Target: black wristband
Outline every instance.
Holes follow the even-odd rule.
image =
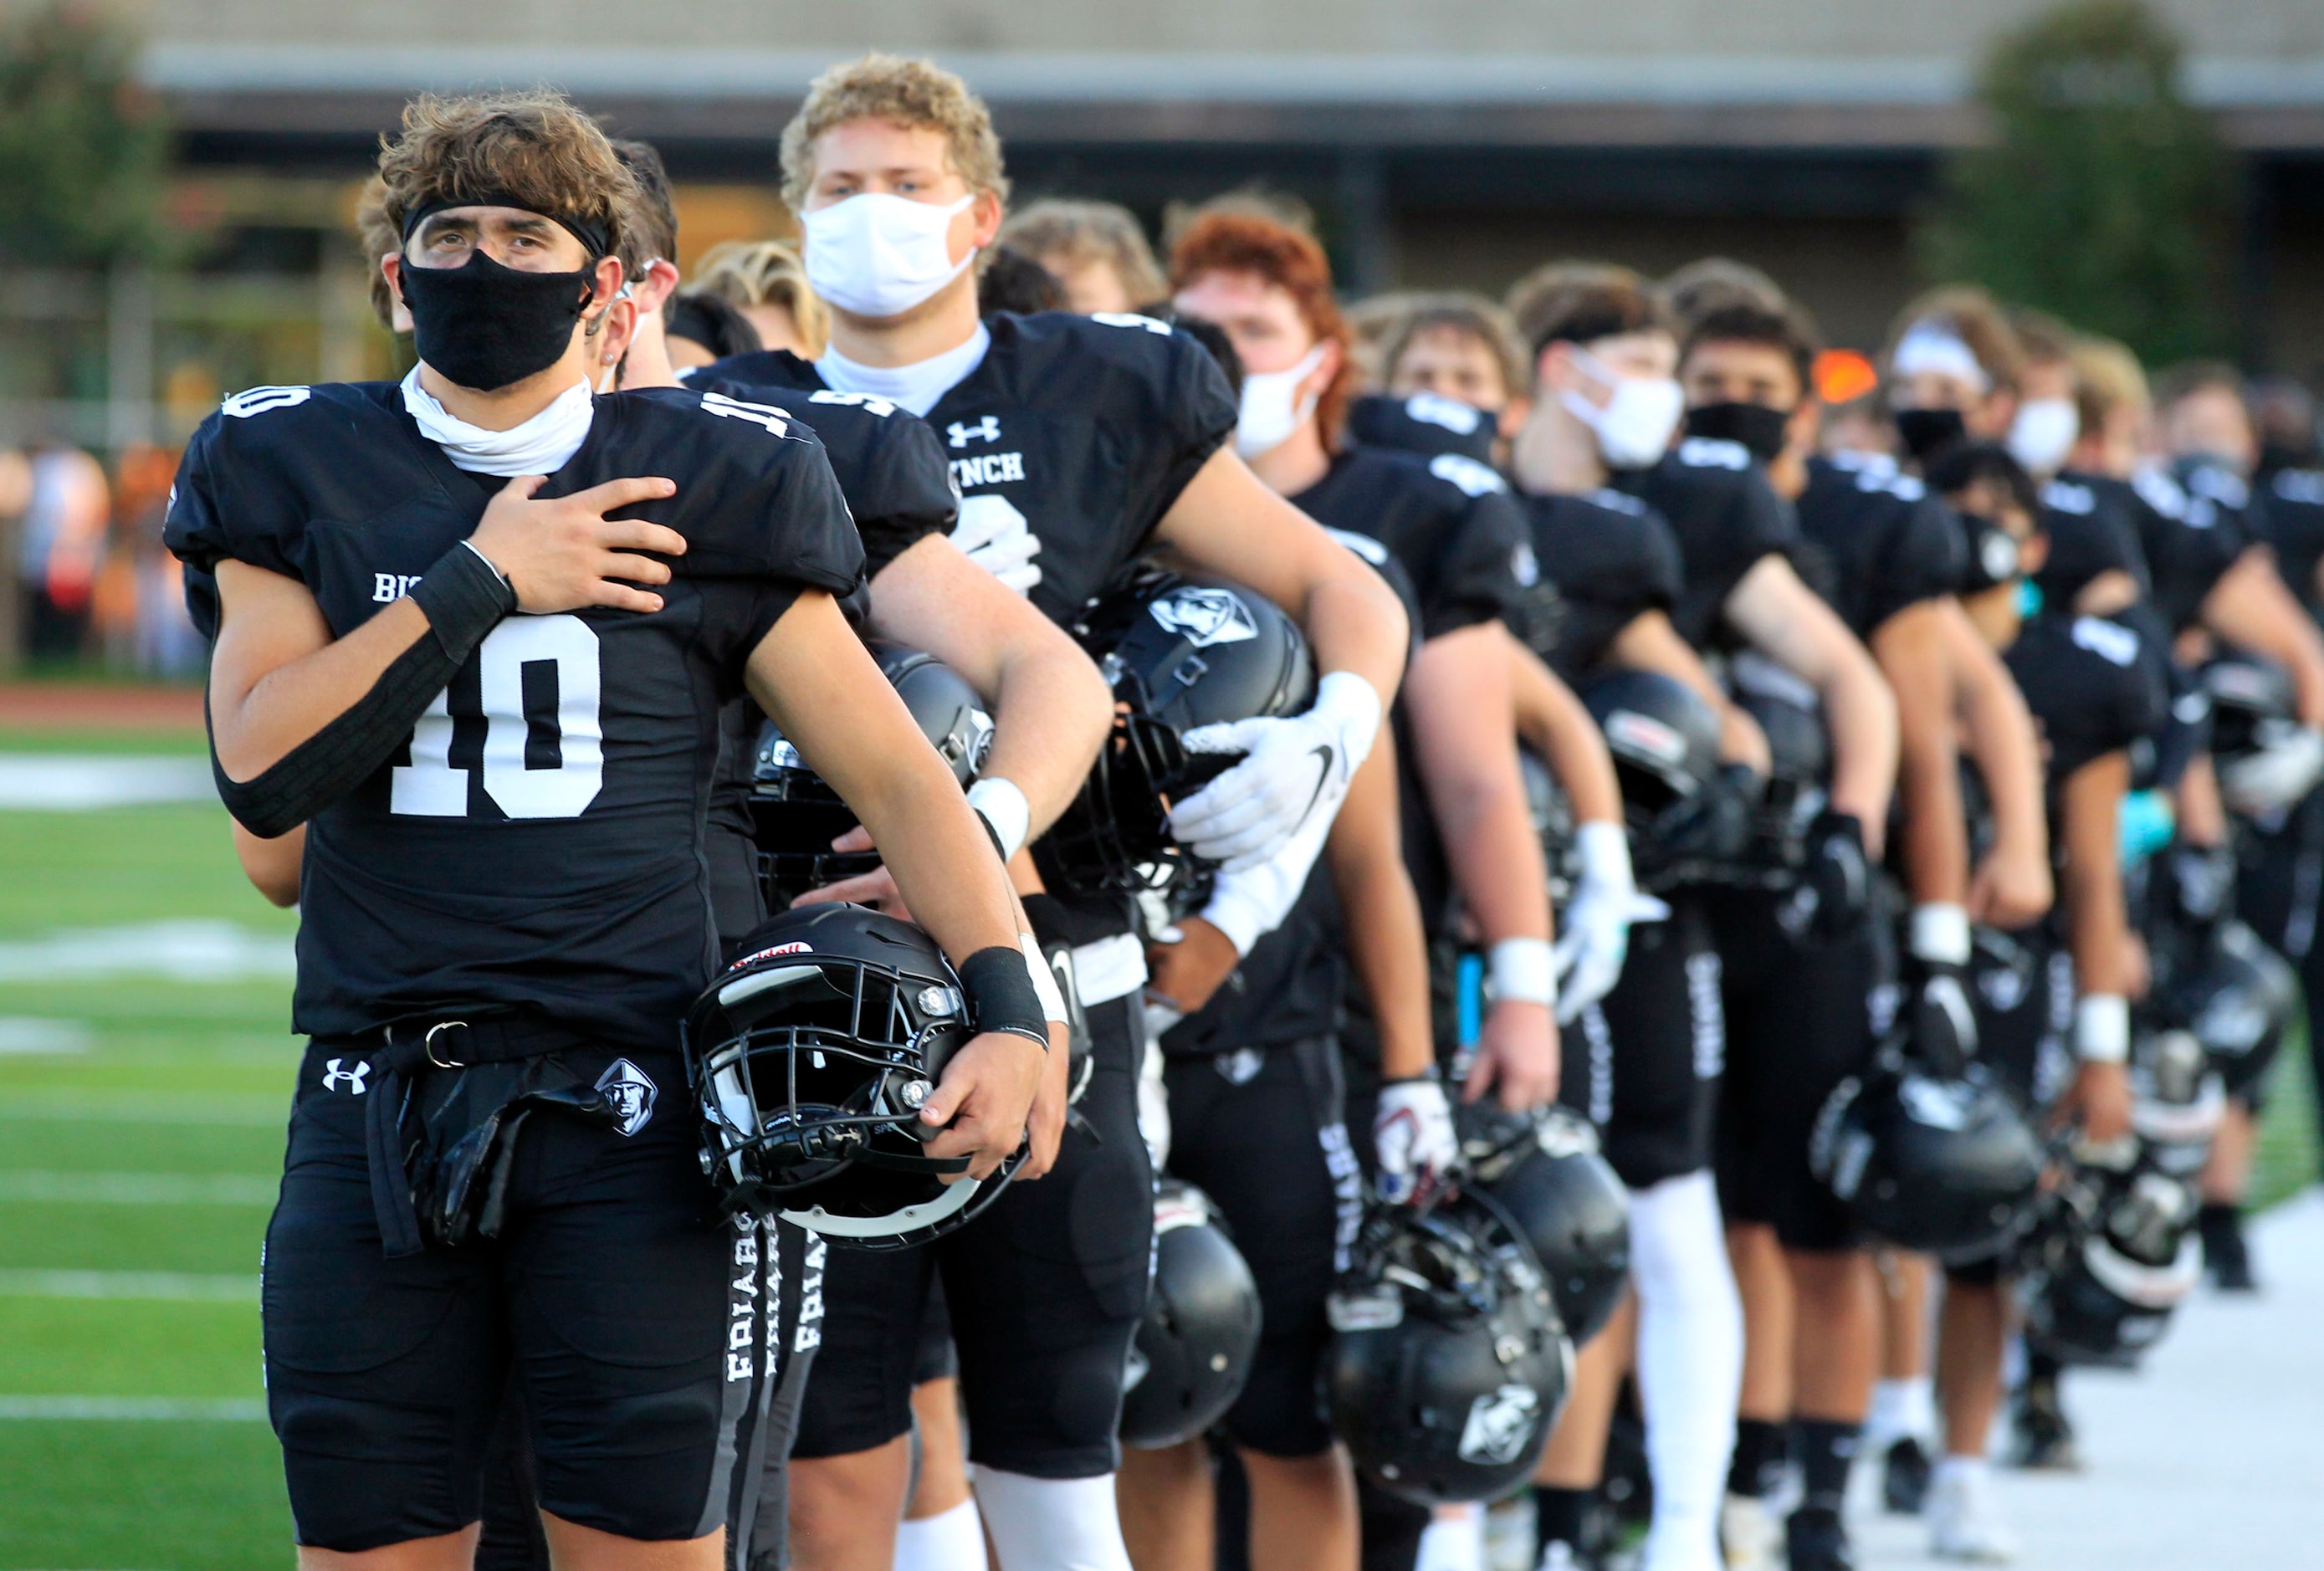
[[[518,608],[515,589],[479,551],[463,541],[450,548],[408,592],[410,599],[422,611],[438,642],[455,663],[461,663],[500,621]]]
[[[1047,1016],[1028,972],[1026,956],[1020,949],[994,945],[971,955],[957,968],[973,1030],[980,1034],[997,1032],[1024,1036],[1039,1043],[1046,1051],[1049,1044]]]

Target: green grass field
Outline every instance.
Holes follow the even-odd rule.
[[[24,976],[24,949],[61,931],[190,920],[223,921],[278,941],[296,925],[250,891],[234,863],[221,810],[192,804],[79,814],[0,812],[0,1571],[240,1571],[290,1564],[287,1514],[271,1431],[254,1418],[43,1418],[38,1399],[137,1399],[165,1413],[168,1402],[238,1404],[225,1410],[254,1415],[262,1394],[255,1277],[295,1060],[285,981],[171,982],[148,975]],[[2265,1132],[2259,1179],[2263,1196],[2276,1198],[2317,1173],[2303,1052],[2293,1047]],[[198,738],[0,733],[0,752],[198,752]],[[67,1021],[75,1051],[37,1051],[58,1030],[41,1021]],[[187,1297],[93,1296],[134,1286]],[[113,1273],[161,1273],[159,1284]]]

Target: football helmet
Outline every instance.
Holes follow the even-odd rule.
[[[1489,1198],[1472,1190],[1425,1211],[1407,1206],[1375,1207],[1360,1228],[1352,1269],[1327,1301],[1333,1335],[1324,1361],[1323,1385],[1332,1421],[1360,1469],[1379,1487],[1409,1502],[1427,1505],[1498,1498],[1524,1485],[1536,1464],[1570,1386],[1572,1355],[1547,1283],[1518,1230]]]
[[[1222,1418],[1239,1397],[1258,1348],[1262,1315],[1255,1280],[1206,1194],[1182,1180],[1164,1177],[1157,1183],[1155,1205],[1155,1269],[1147,1309],[1136,1334],[1128,1363],[1120,1434],[1124,1444],[1145,1450],[1167,1447],[1203,1434]]]
[[[771,719],[762,725],[754,754],[750,800],[760,876],[770,910],[783,909],[798,893],[880,867],[879,852],[841,853],[831,850],[832,841],[857,826],[855,815],[834,790],[811,770]],[[872,640],[867,646],[920,728],[964,788],[974,780],[990,749],[994,725],[975,689],[952,669],[924,651]]]
[[[1811,1169],[1868,1232],[1901,1247],[1935,1254],[1951,1264],[1987,1258],[2004,1249],[2027,1227],[2048,1153],[2035,1130],[2012,1099],[1974,1069],[1966,1076],[1941,1076],[1910,1061],[1892,1045],[1883,1049],[1868,1072],[1842,1080],[1820,1111],[1809,1151]]]
[[[2189,1030],[2145,1027],[2135,1034],[2129,1067],[2133,1097],[2133,1126],[2157,1168],[2175,1177],[2193,1177],[2205,1164],[2226,1107],[2225,1085],[2200,1041]]]
[[[1770,772],[1754,826],[1748,860],[1753,867],[1775,875],[1796,868],[1803,862],[1810,827],[1826,806],[1831,750],[1828,730],[1814,690],[1788,671],[1747,650],[1729,662],[1736,704],[1752,716],[1769,743]]]
[[[1610,1317],[1627,1283],[1628,1264],[1628,1191],[1602,1156],[1596,1129],[1578,1113],[1555,1104],[1536,1112],[1512,1113],[1490,1099],[1462,1107],[1457,1114],[1463,1155],[1473,1182],[1498,1203],[1529,1244],[1548,1281],[1564,1327],[1576,1347],[1587,1343]]]
[[[1573,820],[1570,799],[1546,763],[1529,747],[1520,744],[1517,750],[1519,771],[1530,822],[1544,848],[1553,901],[1563,901],[1581,873],[1573,846]]]
[[[2200,671],[2202,688],[2210,700],[2212,755],[2223,799],[2230,809],[2247,815],[2264,815],[2290,809],[2313,786],[2324,763],[2324,744],[2299,721],[2291,678],[2282,667],[2262,656],[2236,651],[2209,662]]]
[[[2200,1204],[2192,1181],[2163,1172],[2146,1159],[2135,1137],[2105,1153],[2084,1152],[2047,1206],[2043,1224],[2018,1257],[2018,1288],[2029,1345],[2070,1363],[2130,1367],[2162,1335],[2174,1309],[2189,1296],[2201,1274],[2201,1252],[2194,1225]]]
[[[2291,966],[2241,919],[2229,919],[2220,921],[2185,980],[2171,987],[2159,1007],[2165,1018],[2185,1025],[2210,1056],[2228,1095],[2243,1095],[2255,1086],[2276,1058],[2299,1003],[2299,984]]]
[[[951,1056],[973,1036],[959,981],[936,943],[918,927],[861,906],[835,902],[782,911],[755,929],[688,1012],[683,1036],[690,1086],[704,1123],[703,1166],[728,1211],[762,1215],[771,1211],[841,1245],[875,1250],[911,1247],[961,1226],[991,1202],[1022,1163],[1022,1148],[991,1178],[944,1180],[967,1171],[968,1159],[929,1157],[924,1143],[935,1134],[918,1116]]]
[[[1737,861],[1748,848],[1759,782],[1748,769],[1720,763],[1720,721],[1710,705],[1686,686],[1661,673],[1626,669],[1609,671],[1591,681],[1580,694],[1605,736],[1622,794],[1639,887],[1651,891],[1709,878],[1732,879]]]
[[[1238,585],[1179,576],[1142,563],[1095,602],[1074,630],[1114,690],[1115,727],[1074,801],[1035,847],[1037,859],[1050,884],[1084,894],[1179,889],[1205,871],[1171,836],[1167,817],[1172,801],[1198,789],[1239,761],[1232,754],[1189,755],[1179,743],[1184,733],[1209,724],[1298,714],[1313,702],[1317,680],[1306,641],[1296,624],[1268,599]]]

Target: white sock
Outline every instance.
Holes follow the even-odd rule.
[[[1906,1437],[1925,1439],[1937,1434],[1938,1425],[1932,1377],[1924,1375],[1896,1379],[1880,1379],[1876,1384],[1865,1425],[1868,1455]]]
[[[1957,1478],[1972,1487],[1981,1483],[1989,1473],[1989,1465],[1986,1457],[1948,1454],[1936,1462],[1932,1477],[1932,1488],[1945,1484]]]
[[[1414,1571],[1484,1571],[1483,1509],[1471,1504],[1438,1507],[1430,1524],[1422,1536]]]
[[[924,1519],[903,1520],[898,1533],[892,1571],[988,1571],[986,1549],[977,1503],[973,1497],[944,1511]]]
[[[1070,1480],[1040,1479],[976,1465],[971,1468],[978,1502],[999,1558],[1008,1571],[1131,1571],[1118,1518],[1113,1474]]]
[[[1644,1571],[1717,1571],[1722,1563],[1717,1526],[1732,1446],[1743,1360],[1743,1321],[1711,1176],[1701,1170],[1630,1192],[1631,1272],[1640,1305],[1636,1372],[1646,1422],[1646,1445],[1655,1492],[1654,1518],[1641,1562]]]

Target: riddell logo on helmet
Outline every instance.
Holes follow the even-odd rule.
[[[763,959],[796,954],[812,953],[811,946],[804,941],[793,941],[757,951],[741,957],[731,963],[727,968],[729,972],[737,971]]]

